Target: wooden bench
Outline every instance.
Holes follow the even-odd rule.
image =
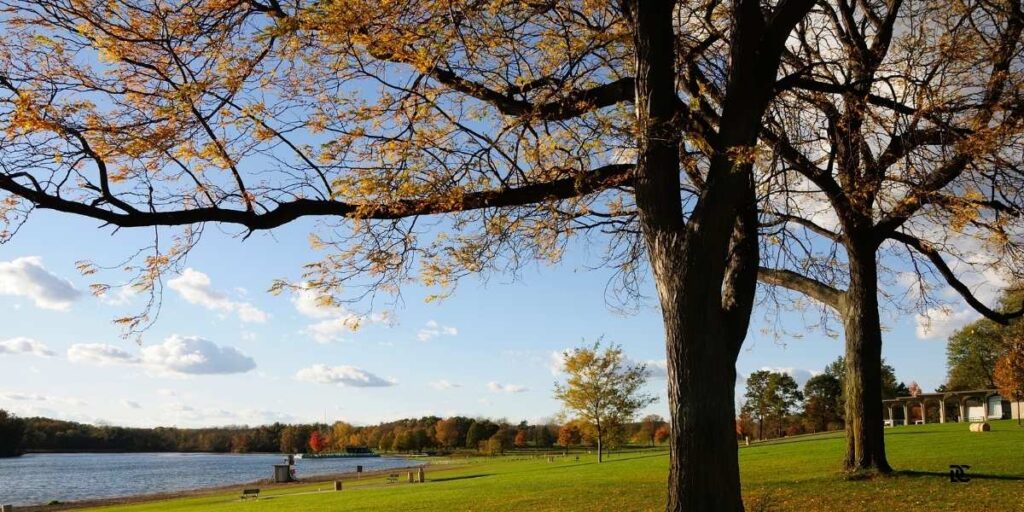
[[[260,489],[256,488],[249,488],[243,490],[240,497],[241,500],[245,500],[250,498],[259,499]]]
[[[392,483],[398,483],[399,479],[399,474],[395,473],[394,473],[387,475],[387,483],[391,484]]]

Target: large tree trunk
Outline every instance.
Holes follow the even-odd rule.
[[[785,1],[770,25],[766,24],[758,0],[736,2],[730,69],[722,113],[704,187],[688,219],[684,220],[680,195],[680,154],[681,126],[676,121],[677,107],[673,2],[668,0],[624,0],[622,4],[632,26],[636,65],[637,162],[635,184],[636,203],[662,311],[666,338],[669,406],[671,414],[670,465],[667,511],[743,511],[735,430],[735,362],[747,330],[755,294],[758,264],[757,213],[751,158],[763,115],[773,93],[782,47],[789,32],[813,5],[813,0]]]
[[[893,471],[886,460],[881,399],[881,355],[882,341],[878,305],[877,264],[876,257],[877,243],[867,238],[851,234],[847,247],[850,277],[849,287],[841,303],[845,334],[845,401],[847,448],[845,467],[849,470],[875,470],[885,473]]]

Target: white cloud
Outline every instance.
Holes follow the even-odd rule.
[[[453,383],[444,379],[443,379],[430,383],[430,386],[438,390],[447,390],[461,387],[461,384]]]
[[[141,351],[143,364],[173,373],[194,375],[245,373],[256,367],[255,361],[235,348],[226,346],[220,346],[208,340],[197,337],[184,337],[173,334],[161,344],[145,347]]]
[[[311,337],[318,343],[323,344],[345,341],[344,335],[353,332],[358,324],[358,319],[354,315],[350,317],[341,317],[325,319],[307,326],[301,333]]]
[[[88,343],[86,344],[75,344],[70,347],[67,352],[67,356],[70,361],[74,363],[79,363],[92,364],[102,366],[118,364],[134,364],[139,362],[138,357],[113,345],[94,343]]]
[[[127,408],[132,409],[140,409],[143,407],[139,403],[134,401],[128,400],[122,400],[121,405]]]
[[[392,379],[385,379],[362,369],[350,366],[338,366],[332,367],[322,364],[316,364],[311,367],[299,370],[296,375],[296,379],[303,381],[325,384],[337,384],[352,387],[386,387],[393,386],[397,383]]]
[[[565,355],[564,352],[558,351],[554,351],[550,353],[547,365],[552,375],[559,376],[564,370]]]
[[[304,316],[311,318],[330,318],[338,316],[345,309],[338,305],[329,303],[321,300],[322,295],[317,291],[304,283],[301,288],[293,293],[291,300],[297,311]]]
[[[41,258],[32,256],[19,258],[6,262],[0,262],[0,295],[22,296],[31,299],[36,306],[43,309],[63,311],[68,310],[73,302],[79,298],[81,292],[75,288],[71,282],[50,272],[43,266]]]
[[[248,408],[242,409],[234,407],[227,408],[211,407],[197,407],[178,402],[165,404],[155,408],[157,410],[154,423],[160,425],[172,424],[177,426],[200,427],[255,425],[265,425],[277,422],[284,423],[292,423],[310,420],[275,411]]]
[[[457,328],[448,326],[442,326],[436,320],[431,320],[426,323],[425,327],[418,331],[417,338],[419,341],[426,342],[437,338],[443,335],[448,336],[454,336],[458,334]]]
[[[40,342],[30,338],[22,337],[18,337],[0,341],[0,354],[30,354],[42,357],[50,357],[54,355],[54,352]]]
[[[355,314],[341,306],[321,299],[325,296],[305,284],[301,288],[294,293],[291,300],[297,311],[305,317],[320,320],[308,326],[300,332],[311,337],[318,343],[324,344],[333,342],[344,341],[344,335],[358,329],[368,318]]]
[[[12,401],[47,401],[48,397],[44,395],[32,393],[8,392],[0,392],[0,399]]]
[[[104,344],[76,344],[68,349],[68,357],[71,362],[99,365],[112,365],[116,364],[137,365],[163,375],[205,375],[242,373],[250,371],[256,367],[255,361],[235,348],[218,345],[208,340],[197,337],[187,337],[172,335],[159,344],[143,347],[138,357],[115,346]]]
[[[23,402],[44,402],[53,403],[70,406],[83,406],[88,405],[84,400],[72,397],[63,397],[46,395],[35,393],[29,393],[4,391],[0,391],[0,400]]]
[[[487,386],[490,391],[498,393],[504,392],[505,393],[520,393],[524,392],[529,389],[521,385],[509,384],[503,384],[493,381],[489,382]]]
[[[107,291],[99,295],[101,301],[106,304],[114,306],[123,306],[131,303],[138,294],[138,293],[132,286],[121,286],[114,294]]]
[[[771,367],[765,366],[760,369],[763,370],[787,374],[792,377],[799,387],[802,388],[810,378],[822,372],[790,367]]]
[[[667,360],[663,359],[659,360],[650,359],[641,362],[646,366],[649,377],[653,379],[663,379],[667,378]],[[547,366],[553,376],[559,376],[564,373],[565,351],[553,351],[549,355]],[[630,365],[635,365],[639,362],[626,356],[624,363]],[[571,349],[567,349],[566,351],[571,351]]]
[[[657,379],[667,379],[667,361],[665,358],[660,360],[649,360],[645,361],[646,367],[650,378]]]
[[[942,307],[930,308],[923,313],[916,315],[916,334],[919,339],[939,339],[944,340],[950,337],[954,332],[968,323],[978,319],[982,316],[972,309],[967,308],[955,310],[947,306]]]
[[[205,274],[191,268],[187,268],[180,276],[168,281],[168,286],[180,294],[187,302],[199,305],[207,309],[228,313],[235,313],[242,322],[261,323],[266,321],[269,315],[248,302],[240,302],[232,300],[225,294],[212,288],[210,278]]]

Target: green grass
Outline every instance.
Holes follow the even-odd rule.
[[[740,449],[741,470],[748,510],[785,511],[912,511],[999,510],[1024,511],[1024,430],[1011,421],[996,421],[990,433],[972,434],[965,423],[888,428],[886,439],[890,461],[900,471],[893,476],[850,479],[839,469],[844,447],[842,434],[829,434],[755,445]],[[185,498],[98,509],[110,511],[352,511],[381,510],[408,511],[634,511],[663,509],[668,457],[663,452],[615,455],[599,466],[593,457],[583,456],[579,462],[564,460],[549,464],[546,459],[518,458],[476,459],[460,467],[427,469],[427,484],[385,484],[380,477],[346,482],[344,492],[317,492],[318,486],[327,489],[327,484],[302,484],[268,491],[266,500],[239,502],[236,493]],[[951,484],[948,477],[949,464],[970,464],[970,483]]]

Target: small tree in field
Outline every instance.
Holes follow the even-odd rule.
[[[633,418],[638,410],[656,401],[655,398],[639,391],[646,382],[648,374],[645,364],[628,364],[619,346],[613,344],[602,351],[598,341],[591,347],[577,348],[564,353],[564,370],[569,376],[565,384],[555,383],[555,397],[562,401],[567,411],[575,415],[577,419],[589,425],[592,429],[597,441],[598,461],[602,462],[604,441],[611,426],[624,424]]]
[[[1024,338],[1019,338],[1009,344],[1007,352],[997,361],[994,374],[994,379],[999,392],[1006,397],[1017,401],[1018,407],[1018,425],[1021,425],[1021,417],[1024,413],[1024,409],[1021,404],[1024,399]]]

